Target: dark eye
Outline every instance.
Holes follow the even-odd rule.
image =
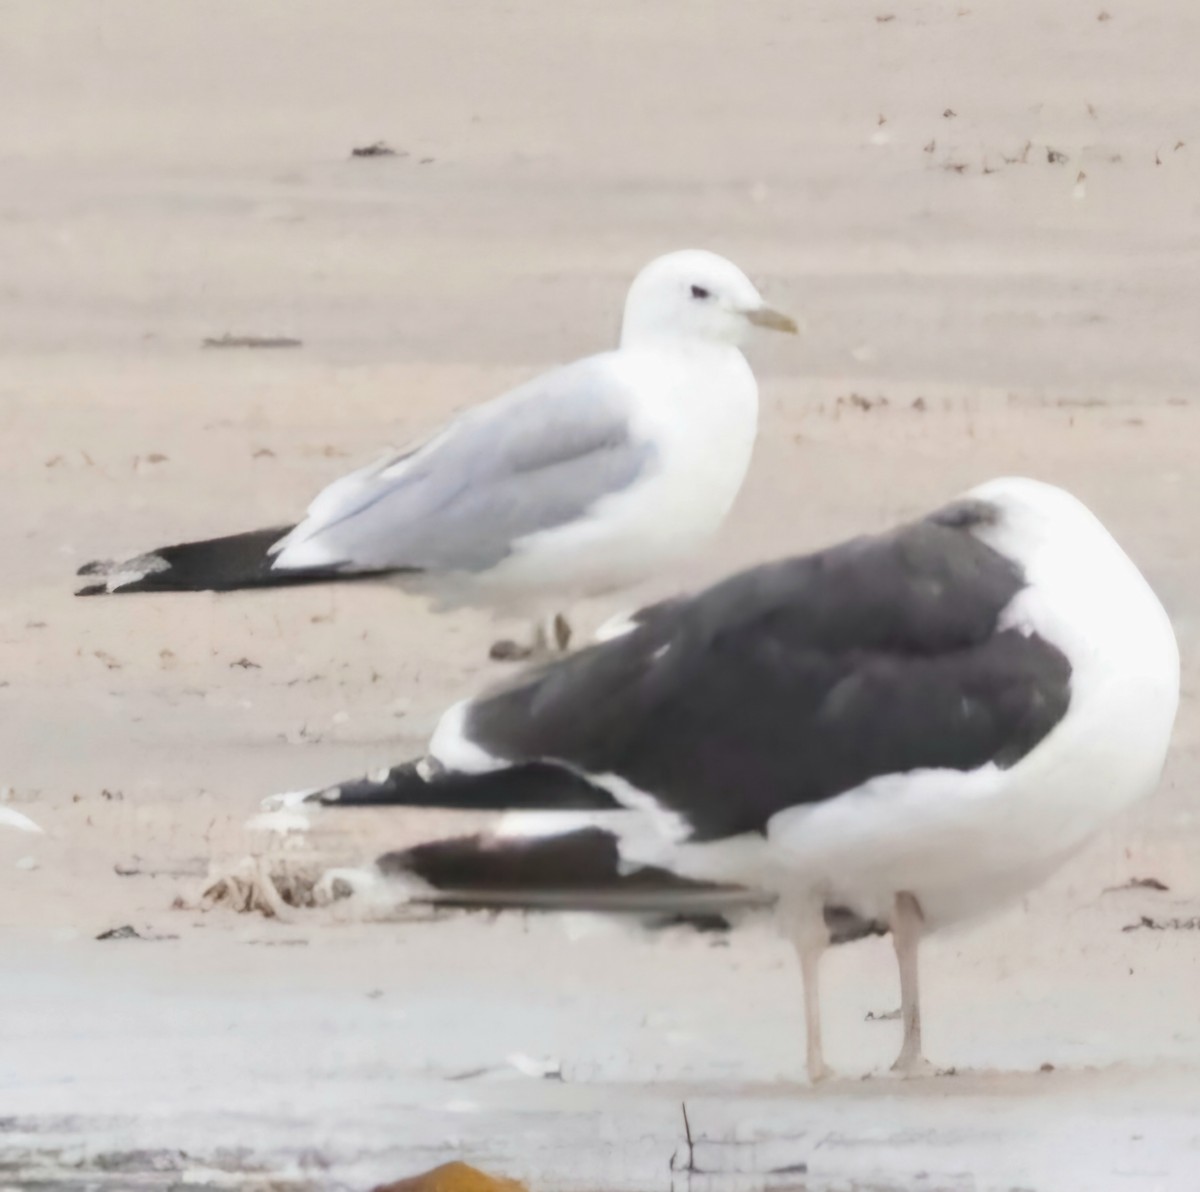
[[[701,300],[708,299],[711,295],[709,290],[703,287],[696,285],[691,285],[691,296],[696,299]]]

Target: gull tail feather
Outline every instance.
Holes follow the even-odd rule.
[[[617,834],[596,825],[550,835],[520,836],[476,835],[435,840],[379,857],[375,866],[381,878],[422,892],[410,895],[410,900],[471,909],[590,912],[638,917],[649,927],[681,923],[707,930],[728,928],[730,913],[765,906],[770,901],[759,893],[735,886],[695,881],[654,866],[632,865],[622,858]]]

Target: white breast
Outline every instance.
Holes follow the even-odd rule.
[[[719,529],[737,497],[749,466],[757,431],[758,389],[748,363],[735,347],[702,345],[685,351],[627,350],[620,354],[618,368],[636,399],[632,428],[635,438],[653,444],[655,455],[649,472],[627,488],[599,501],[585,519],[521,539],[508,559],[479,580],[493,595],[506,589],[550,606],[565,596],[595,595],[635,584],[661,570],[664,565],[695,550]]]

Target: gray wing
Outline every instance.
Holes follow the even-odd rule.
[[[339,565],[351,570],[409,569],[443,571],[483,571],[502,561],[521,537],[577,520],[601,498],[631,485],[653,464],[654,444],[634,438],[630,426],[632,397],[605,354],[552,371],[460,417],[423,446],[347,476],[322,492],[310,507],[306,518],[279,545],[275,567]]]

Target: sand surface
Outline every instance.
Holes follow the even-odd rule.
[[[0,16],[0,454],[8,515],[0,523],[0,787],[47,835],[0,835],[0,1187],[298,1187],[361,1189],[458,1156],[552,1189],[1195,1189],[1200,1182],[1200,934],[1126,926],[1200,914],[1197,668],[1200,587],[1196,312],[1200,304],[1200,82],[1194,68],[1200,11],[1183,0],[733,3],[218,0],[204,4],[14,0]],[[864,1020],[896,1003],[887,944],[842,949],[827,965],[828,1052],[845,1080],[815,1092],[804,1087],[798,979],[786,947],[763,930],[732,939],[581,934],[583,924],[464,919],[378,924],[312,911],[289,923],[187,908],[209,870],[270,846],[241,827],[264,793],[335,780],[418,752],[441,707],[491,672],[482,655],[499,628],[478,617],[439,618],[387,589],[315,589],[262,596],[73,600],[72,571],[88,558],[287,520],[324,481],[539,369],[612,342],[627,280],[650,255],[693,244],[728,253],[809,330],[799,344],[765,337],[750,350],[763,387],[762,435],[751,480],[727,530],[707,554],[630,599],[696,584],[743,564],[890,524],[997,473],[1027,473],[1069,486],[1097,510],[1145,570],[1174,617],[1184,656],[1184,701],[1163,788],[1053,882],[1002,918],[929,946],[925,981],[930,1055],[961,1074],[901,1085],[879,1078],[898,1042],[898,1025]],[[325,821],[299,860],[356,861],[446,823],[366,814]],[[303,346],[268,350],[202,348],[223,334],[296,337]],[[523,1075],[514,1054],[561,1069],[562,1081]],[[350,149],[383,139],[397,156],[350,160]],[[124,923],[158,939],[95,941]],[[680,1104],[687,1103],[695,1148],[690,1172]],[[1171,887],[1104,892],[1139,876]]]

